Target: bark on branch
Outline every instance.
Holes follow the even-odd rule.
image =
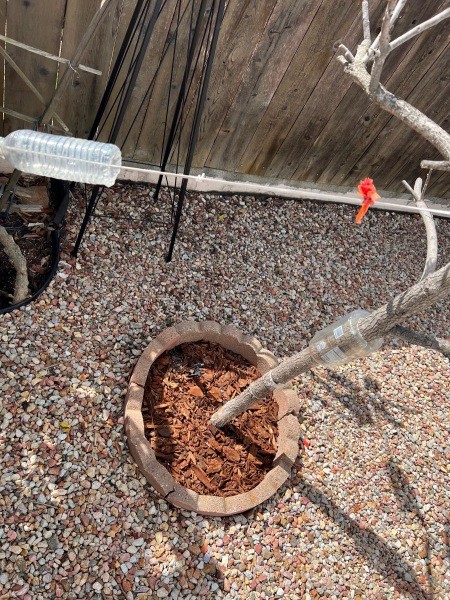
[[[370,343],[390,332],[393,328],[410,316],[418,313],[442,299],[450,293],[450,262],[442,268],[397,296],[392,300],[359,321],[358,326],[359,331],[365,341]],[[309,347],[283,362],[254,382],[240,395],[227,403],[212,415],[211,422],[215,427],[222,427],[234,418],[244,412],[260,399],[270,393],[277,386],[288,382],[316,365],[315,355]],[[334,340],[334,347],[351,345],[351,333],[346,333],[338,340]]]
[[[414,189],[404,180],[402,183],[414,198],[418,207],[425,226],[427,239],[427,253],[424,270],[421,277],[422,280],[431,273],[435,271],[437,265],[438,251],[437,233],[433,217],[429,211],[426,203],[422,198],[422,182],[421,178],[417,178]]]
[[[375,58],[372,69],[371,74],[369,88],[371,93],[373,93],[377,90],[385,61],[389,53],[389,49],[393,15],[395,7],[395,0],[388,0],[381,26],[381,30],[379,40],[379,50],[376,51]]]
[[[450,358],[450,341],[442,338],[437,338],[437,337],[413,330],[409,328],[399,325],[392,329],[389,334],[394,337],[399,337],[405,341],[412,344],[439,351],[448,358]]]
[[[450,161],[434,161],[426,160],[421,162],[421,168],[426,169],[438,170],[445,171],[450,171]]]
[[[392,15],[390,25],[392,29],[401,13],[404,7],[408,0],[398,0]],[[375,53],[379,46],[380,38],[380,34],[378,34],[371,46],[368,54],[364,61],[366,63],[373,59]]]
[[[359,60],[358,52],[353,63],[349,63],[343,56],[339,56],[338,60],[344,64],[344,70],[368,95],[368,96],[382,108],[398,118],[411,128],[428,140],[443,156],[446,160],[450,160],[450,135],[441,127],[416,108],[404,100],[396,96],[387,90],[380,84],[374,93],[370,93],[370,76],[362,60]]]
[[[424,22],[418,25],[401,36],[392,41],[389,45],[389,52],[390,52],[409,40],[437,24],[450,17],[450,8],[445,9],[445,10]]]
[[[18,246],[11,235],[9,235],[5,228],[0,225],[0,243],[3,247],[12,264],[16,271],[16,278],[13,299],[13,303],[18,303],[25,299],[28,295],[28,287],[29,285],[26,260]]]

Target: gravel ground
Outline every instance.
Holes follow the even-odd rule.
[[[172,508],[152,491],[136,470],[124,440],[122,409],[130,369],[150,339],[166,326],[186,318],[211,319],[234,324],[257,337],[281,358],[304,347],[313,332],[339,315],[359,307],[374,308],[420,276],[426,252],[421,218],[372,211],[361,226],[354,225],[355,208],[294,201],[232,197],[196,196],[189,199],[173,263],[164,263],[170,229],[160,222],[168,213],[164,205],[151,209],[145,186],[116,186],[99,206],[104,213],[131,214],[135,221],[95,219],[87,233],[78,264],[64,254],[58,274],[48,291],[29,307],[1,318],[0,498],[0,599],[105,598],[306,598],[450,598],[449,401],[449,360],[434,352],[389,341],[376,355],[330,372],[320,368],[296,382],[303,401],[302,425],[305,439],[292,477],[274,498],[248,514],[227,519],[207,518]],[[411,323],[447,336],[450,323],[450,306],[447,300]],[[450,221],[437,220],[442,258],[450,254]],[[70,209],[67,246],[72,245],[81,214],[81,201]]]

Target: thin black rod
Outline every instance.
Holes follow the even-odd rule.
[[[139,18],[134,34],[137,34],[137,38],[134,44],[134,47],[130,62],[125,78],[117,92],[114,99],[110,104],[110,107],[107,113],[102,117],[103,123],[99,127],[97,131],[97,138],[99,137],[107,124],[111,115],[115,110],[107,140],[110,141],[111,131],[117,121],[118,114],[120,110],[126,90],[136,62],[139,50],[139,43],[142,38],[150,8],[151,0],[147,0],[146,4]],[[127,55],[131,46],[131,41],[126,52]],[[121,68],[123,68],[124,60]]]
[[[154,29],[154,27],[159,16],[162,0],[156,0],[154,9],[140,50],[139,55],[133,70],[129,85],[114,127],[109,137],[110,143],[115,143],[121,126],[123,121],[124,116],[129,104],[144,57]]]
[[[201,25],[203,21],[206,3],[206,0],[201,0],[201,4],[199,10],[191,45],[189,50],[184,73],[170,130],[163,159],[161,166],[161,170],[164,171],[167,165],[171,152],[174,141],[180,113],[185,94],[188,77],[190,72],[198,40],[200,36]],[[159,176],[153,198],[155,200],[158,198],[162,182],[163,176]]]
[[[108,103],[126,54],[129,48],[129,45],[134,34],[135,26],[144,3],[148,0],[137,0],[136,6],[134,10],[128,27],[126,33],[111,73],[104,93],[98,109],[92,126],[89,134],[88,139],[94,139],[98,127]]]
[[[155,6],[141,47],[132,74],[127,90],[118,115],[116,115],[113,131],[108,137],[108,142],[115,143],[127,108],[137,79],[138,74],[140,69],[157,19],[161,8],[162,0],[156,0]],[[84,234],[90,219],[94,211],[100,187],[101,186],[94,186],[89,203],[86,210],[77,238],[72,254],[73,256],[77,256]]]
[[[209,83],[221,25],[223,18],[225,0],[220,0],[214,30],[212,41],[207,61],[207,65],[205,75],[202,84],[199,101],[197,105],[193,123],[193,127],[184,168],[184,174],[188,175],[190,171],[198,137],[200,123],[207,95]],[[188,180],[184,177],[180,190],[174,224],[168,253],[166,257],[166,262],[170,262],[172,258],[182,212],[187,185]]]
[[[207,40],[206,49],[208,49],[210,45],[211,26],[213,21],[213,14],[211,10],[199,47],[197,57],[194,65],[192,68],[192,74],[184,97],[177,128],[179,128],[178,135],[178,141],[176,145],[174,143],[168,162],[172,162],[176,146],[177,148],[177,153],[176,172],[178,172],[179,159],[181,152],[181,141],[183,132],[188,120],[190,110],[190,106],[185,119],[184,114],[185,108],[193,85],[197,69],[202,53],[202,49],[204,46],[205,40]],[[201,82],[203,79],[206,66],[206,60],[205,58],[201,71],[201,75],[199,83],[196,85],[196,89],[201,89]],[[196,98],[198,103],[199,94]],[[215,4],[215,0],[213,0],[213,4]],[[188,134],[191,135],[192,131]]]
[[[164,125],[163,138],[161,148],[161,153],[160,162],[162,163],[163,158],[163,154],[167,131],[167,122],[168,122],[172,88],[174,73],[174,69],[176,53],[178,42],[178,35],[181,19],[181,0],[178,0],[176,8],[177,12],[177,24],[174,37],[174,44],[173,53],[169,83],[168,97],[167,98],[165,120]],[[174,13],[175,16],[175,10]]]
[[[166,38],[164,43],[162,55],[155,72],[150,82],[139,106],[135,112],[135,115],[129,127],[129,129],[122,143],[122,148],[125,145],[141,112],[145,113],[142,119],[141,128],[144,124],[148,113],[148,105],[145,111],[142,110],[146,101],[147,101],[155,86],[157,77],[158,77],[159,73],[172,42],[172,37],[170,33],[170,29],[172,26],[175,15],[174,12],[170,26],[167,32]],[[138,140],[139,141],[141,134],[140,132]]]
[[[82,224],[79,231],[75,245],[71,253],[73,257],[77,256],[83,237],[91,216],[95,208],[96,203],[100,190],[100,186],[96,185],[93,189],[91,193],[91,197],[87,207],[85,213]]]

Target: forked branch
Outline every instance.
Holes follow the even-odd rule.
[[[450,135],[442,128],[413,106],[386,90],[379,82],[385,58],[392,48],[390,37],[393,26],[407,0],[388,0],[380,35],[368,49],[370,30],[368,3],[363,0],[362,7],[364,41],[359,45],[355,56],[344,45],[339,46],[345,55],[337,58],[343,63],[345,72],[382,108],[397,117],[433,144],[445,158],[445,163],[450,162]],[[403,328],[400,324],[407,317],[417,314],[450,294],[450,262],[436,272],[437,242],[433,220],[422,197],[422,181],[417,179],[414,189],[406,184],[419,206],[427,229],[427,256],[426,267],[420,281],[368,316],[362,318],[358,323],[359,333],[368,344],[390,333],[428,347],[436,348],[447,354],[449,349],[449,342]],[[309,347],[280,364],[247,387],[238,397],[228,402],[212,416],[211,423],[217,427],[222,427],[279,386],[317,365],[316,349]],[[352,347],[352,331],[349,327],[338,340],[331,336],[327,340],[327,351],[339,347]],[[422,30],[447,18],[447,10],[434,17],[432,25],[422,24]],[[416,28],[407,35],[399,37],[395,44],[401,43],[421,32]],[[371,50],[375,56],[375,62],[371,74],[367,69]]]

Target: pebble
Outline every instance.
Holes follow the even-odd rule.
[[[0,481],[0,531],[1,591],[9,598],[121,598],[139,600],[150,592],[160,598],[311,598],[391,598],[405,593],[418,598],[427,596],[431,578],[435,597],[450,597],[450,576],[447,563],[449,504],[448,494],[449,360],[433,351],[390,340],[374,355],[330,371],[319,367],[292,382],[300,395],[302,444],[290,478],[277,495],[246,514],[224,519],[205,517],[171,507],[144,483],[127,449],[122,412],[130,371],[149,341],[169,325],[187,318],[231,323],[250,334],[282,359],[303,348],[314,332],[358,306],[370,310],[419,278],[426,255],[421,218],[372,211],[360,227],[354,225],[354,207],[285,200],[190,194],[172,262],[164,263],[170,231],[152,220],[167,218],[166,192],[159,203],[149,203],[149,185],[118,185],[104,192],[101,209],[138,220],[92,219],[76,264],[67,252],[81,223],[83,200],[78,189],[69,211],[59,276],[38,300],[1,318],[0,387],[0,458],[3,472]],[[408,324],[444,336],[450,331],[450,305],[443,301]],[[441,256],[450,255],[450,221],[436,219]]]

